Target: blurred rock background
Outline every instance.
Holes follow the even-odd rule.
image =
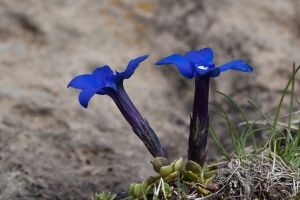
[[[150,155],[128,125],[112,101],[106,96],[94,96],[90,102],[89,109],[83,109],[77,101],[78,90],[65,88],[70,80],[77,75],[90,72],[96,67],[108,64],[114,69],[121,71],[125,69],[129,60],[145,54],[151,55],[136,71],[133,77],[125,81],[125,88],[141,113],[149,122],[156,132],[172,158],[186,157],[189,121],[193,97],[193,80],[184,79],[173,66],[154,67],[154,63],[164,57],[174,53],[184,53],[192,49],[199,49],[209,46],[215,51],[215,63],[219,65],[234,59],[241,59],[251,64],[255,70],[253,74],[245,74],[232,71],[228,71],[212,81],[210,101],[221,104],[228,112],[236,124],[242,121],[242,116],[222,97],[214,91],[218,90],[233,97],[247,112],[250,119],[254,119],[259,114],[247,103],[248,99],[263,111],[275,108],[291,73],[293,63],[300,64],[300,0],[283,1],[279,0],[254,1],[212,0],[208,1],[136,0],[127,1],[115,0],[43,0],[0,0],[0,199],[56,199],[66,200],[89,199],[94,192],[107,191],[118,192],[126,190],[131,182],[136,182],[148,176],[151,170]],[[231,149],[225,121],[212,114],[211,121],[227,148]],[[211,137],[208,142],[209,160],[218,158],[220,153]],[[287,109],[288,100],[282,108]],[[300,83],[296,80],[296,90]]]

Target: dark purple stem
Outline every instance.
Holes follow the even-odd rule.
[[[108,93],[111,98],[112,98],[123,115],[124,117],[131,126],[133,130],[140,139],[142,140],[146,147],[153,157],[163,157],[167,159],[168,159],[168,156],[166,152],[162,147],[158,138],[153,129],[151,128],[146,119],[143,118],[134,105],[127,94],[123,86],[123,82],[120,82],[117,86],[117,91],[113,89],[109,88],[109,92]]]
[[[202,76],[195,78],[195,90],[193,108],[193,112],[191,116],[190,127],[189,144],[188,155],[188,159],[196,162],[203,166],[207,155],[206,148],[208,132],[209,121],[208,110],[209,86],[210,80],[210,75],[202,75]]]

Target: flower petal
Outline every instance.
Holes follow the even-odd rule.
[[[118,74],[121,77],[123,77],[123,79],[127,79],[131,77],[135,70],[141,62],[148,58],[148,55],[144,55],[132,60],[129,62],[127,67],[125,71]]]
[[[178,54],[173,54],[163,59],[156,63],[156,65],[172,64],[177,66],[178,69],[181,74],[185,77],[190,79],[194,77],[193,70],[189,62],[185,60],[185,59],[182,55]]]
[[[199,65],[207,66],[208,64],[212,63],[213,57],[214,55],[212,49],[211,49],[208,47],[200,50],[193,50],[186,53],[184,57],[188,62],[193,63]]]
[[[67,87],[72,87],[78,89],[85,90],[83,89],[94,88],[99,87],[99,83],[96,77],[89,74],[84,74],[86,75],[80,75],[72,79],[70,83],[69,83]]]
[[[253,70],[253,68],[248,64],[241,60],[234,60],[236,61],[232,61],[218,67],[219,68],[221,72],[223,72],[229,69],[240,71],[247,72],[252,72]]]
[[[96,94],[97,93],[97,89],[95,88],[89,88],[91,89],[86,89],[80,92],[79,96],[78,96],[80,104],[85,108],[89,107],[88,106],[88,103],[92,96]]]
[[[94,76],[98,76],[96,77],[100,79],[98,79],[100,83],[106,79],[106,77],[108,77],[114,74],[113,73],[113,72],[109,66],[105,65],[106,66],[100,67],[95,69],[92,74]]]
[[[220,75],[220,71],[218,68],[214,68],[210,70],[206,73],[209,74],[210,77],[218,77]]]

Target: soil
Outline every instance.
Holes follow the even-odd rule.
[[[186,159],[189,119],[193,97],[193,80],[184,79],[172,66],[155,67],[154,63],[164,57],[174,53],[184,53],[192,49],[199,49],[209,46],[214,50],[216,66],[235,59],[241,59],[251,64],[255,71],[251,74],[245,74],[232,71],[225,73],[211,82],[210,102],[221,104],[228,113],[235,124],[243,121],[241,114],[227,101],[214,91],[218,90],[233,97],[244,109],[250,119],[254,119],[259,114],[247,101],[251,101],[264,112],[273,108],[278,104],[280,96],[290,76],[294,62],[299,65],[300,37],[300,1],[265,0],[242,1],[226,0],[221,2],[216,0],[207,1],[135,0],[130,1],[110,0],[104,1],[38,0],[1,0],[0,5],[0,199],[24,200],[39,199],[73,200],[89,199],[95,192],[108,191],[115,193],[126,190],[131,182],[136,182],[152,175],[151,156],[133,132],[109,97],[105,96],[94,96],[87,110],[80,106],[77,97],[79,91],[67,88],[69,81],[79,74],[90,73],[95,67],[109,65],[114,69],[120,71],[124,70],[129,60],[145,54],[151,55],[136,71],[130,79],[125,81],[125,88],[138,109],[154,129],[173,160],[182,156]],[[211,122],[228,150],[232,149],[225,121],[211,113]],[[221,154],[211,136],[208,143],[208,160],[218,159]],[[284,100],[283,113],[287,113],[288,100]],[[300,82],[296,79],[296,89]]]

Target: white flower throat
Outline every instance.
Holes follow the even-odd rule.
[[[207,70],[209,68],[204,66],[203,66],[199,66],[196,68],[203,70]]]

